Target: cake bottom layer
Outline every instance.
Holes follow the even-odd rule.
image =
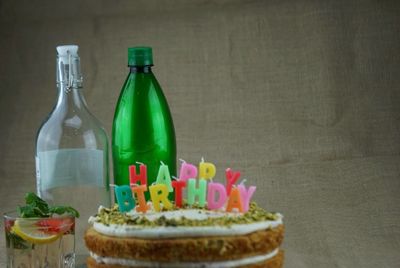
[[[258,256],[241,260],[234,262],[216,262],[212,263],[208,262],[198,262],[198,265],[194,262],[187,263],[183,262],[179,263],[179,267],[197,268],[220,267],[260,268],[281,268],[283,265],[283,251],[278,249],[268,254],[263,256]],[[108,264],[96,261],[96,256],[94,255],[93,257],[89,257],[87,261],[88,268],[124,268],[128,267],[143,268],[153,267],[166,268],[171,268],[177,266],[171,263],[149,262],[142,261],[141,264],[131,266],[116,264],[117,259],[110,258],[106,258],[109,262]]]
[[[256,255],[264,255],[280,247],[283,239],[284,231],[284,226],[280,225],[275,228],[256,231],[245,235],[219,236],[191,237],[171,239],[146,239],[131,237],[116,237],[104,235],[98,232],[92,227],[88,229],[85,235],[85,239],[86,245],[89,251],[99,256],[105,256],[114,258],[131,259],[160,262],[169,262],[174,261],[185,262],[226,261],[236,259],[242,259]]]

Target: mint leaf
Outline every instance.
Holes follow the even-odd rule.
[[[45,217],[49,217],[53,214],[57,214],[61,215],[66,213],[74,216],[75,217],[79,217],[79,212],[75,209],[69,206],[49,206],[48,203],[36,195],[35,193],[30,192],[25,195],[25,199],[26,205],[24,206],[19,206],[17,210],[20,216],[24,218]]]
[[[36,208],[35,211],[37,211],[40,216],[47,215],[49,214],[49,205],[42,199],[35,194],[35,193],[30,192],[25,195],[25,200],[26,204]]]
[[[34,208],[32,206],[28,205],[29,206],[19,206],[18,208],[18,212],[20,216],[20,217],[25,218],[37,217],[36,216],[34,210]]]
[[[79,218],[79,212],[75,209],[69,206],[52,206],[54,207],[50,207],[49,212],[52,214],[58,214],[60,215],[66,213],[73,215],[75,217]]]
[[[36,202],[36,201],[40,201],[45,203],[45,201],[43,200],[34,193],[33,192],[29,192],[25,194],[25,200],[26,204],[32,204]]]

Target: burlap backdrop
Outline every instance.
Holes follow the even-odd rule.
[[[55,103],[55,45],[74,43],[79,44],[85,82],[84,92],[91,110],[103,123],[110,134],[114,109],[123,81],[127,74],[127,46],[149,45],[154,48],[155,72],[168,99],[175,123],[179,157],[196,163],[203,156],[217,165],[219,178],[223,179],[223,170],[227,167],[241,170],[248,183],[257,185],[255,200],[268,209],[283,212],[287,229],[284,246],[286,253],[286,267],[400,267],[400,199],[399,84],[400,4],[387,1],[108,1],[2,1],[0,6],[0,211],[12,210],[21,201],[24,193],[35,189],[34,162],[34,142],[37,129]],[[0,232],[0,265],[5,267],[4,234]]]

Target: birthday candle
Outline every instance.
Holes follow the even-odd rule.
[[[171,178],[168,166],[162,163],[160,166],[159,171],[157,177],[156,183],[158,184],[162,184],[166,185],[169,192],[173,192],[173,188],[171,184]]]
[[[144,194],[145,191],[147,191],[147,186],[145,185],[138,185],[130,188],[132,189],[132,192],[134,192],[136,196],[136,200],[138,201],[138,205],[136,207],[136,211],[145,213],[146,212],[148,208],[146,202]]]
[[[122,212],[126,212],[132,210],[135,206],[135,202],[132,196],[132,192],[130,187],[128,185],[118,186],[116,184],[115,188],[115,192],[119,208],[120,211]]]
[[[208,185],[207,201],[207,205],[208,209],[213,210],[220,209],[225,204],[227,197],[227,195],[226,190],[223,184],[210,182]],[[217,196],[219,198],[216,200]]]
[[[131,185],[136,184],[139,180],[141,185],[147,185],[147,166],[143,164],[140,164],[139,168],[140,172],[140,174],[137,174],[136,171],[136,165],[133,165],[129,166],[129,175],[130,183]]]
[[[166,185],[162,184],[158,184],[150,186],[149,187],[150,194],[154,209],[157,212],[161,210],[160,205],[160,203],[162,203],[164,208],[168,209],[172,208],[172,204],[168,199],[168,189]]]
[[[248,190],[245,189],[247,188],[243,185],[238,185],[237,188],[238,188],[241,195],[242,203],[244,212],[247,212],[249,209],[250,200],[256,190],[256,186],[250,186]]]
[[[175,203],[176,207],[182,207],[182,191],[185,186],[186,186],[186,182],[182,180],[174,180],[176,181],[172,181],[172,186],[175,190]]]
[[[212,163],[202,161],[199,165],[199,178],[204,179],[211,179],[215,176],[216,172],[216,168],[214,164]]]
[[[196,178],[198,173],[197,168],[197,167],[192,164],[191,164],[184,162],[183,162],[181,166],[180,172],[179,179],[183,181],[187,181],[187,179],[192,178]]]
[[[226,175],[226,190],[228,195],[230,195],[232,187],[232,185],[234,185],[239,178],[240,176],[240,172],[235,172],[228,168],[225,173]]]
[[[238,188],[235,187],[231,189],[231,193],[230,193],[226,210],[227,212],[231,212],[235,207],[239,212],[243,212],[243,207],[240,193]]]
[[[189,205],[193,205],[195,202],[196,195],[198,199],[198,203],[200,207],[204,207],[205,206],[206,196],[207,185],[207,181],[203,179],[198,179],[199,185],[200,186],[196,187],[196,179],[188,179],[188,187],[187,185],[188,191],[188,199],[187,201]]]

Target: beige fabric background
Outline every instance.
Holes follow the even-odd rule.
[[[55,46],[59,44],[79,43],[85,81],[84,93],[92,111],[103,123],[110,134],[114,109],[122,84],[127,74],[127,46],[149,45],[154,48],[155,72],[168,99],[175,123],[179,157],[196,162],[203,156],[216,163],[222,180],[222,170],[228,167],[241,170],[248,181],[257,185],[256,200],[266,208],[284,213],[287,229],[284,247],[286,251],[286,267],[400,267],[400,144],[399,139],[400,121],[400,6],[398,1],[238,1],[23,1],[0,1],[0,211],[12,210],[21,201],[24,193],[35,189],[34,162],[34,142],[37,129],[55,103]],[[0,266],[5,267],[4,234],[0,232]]]

